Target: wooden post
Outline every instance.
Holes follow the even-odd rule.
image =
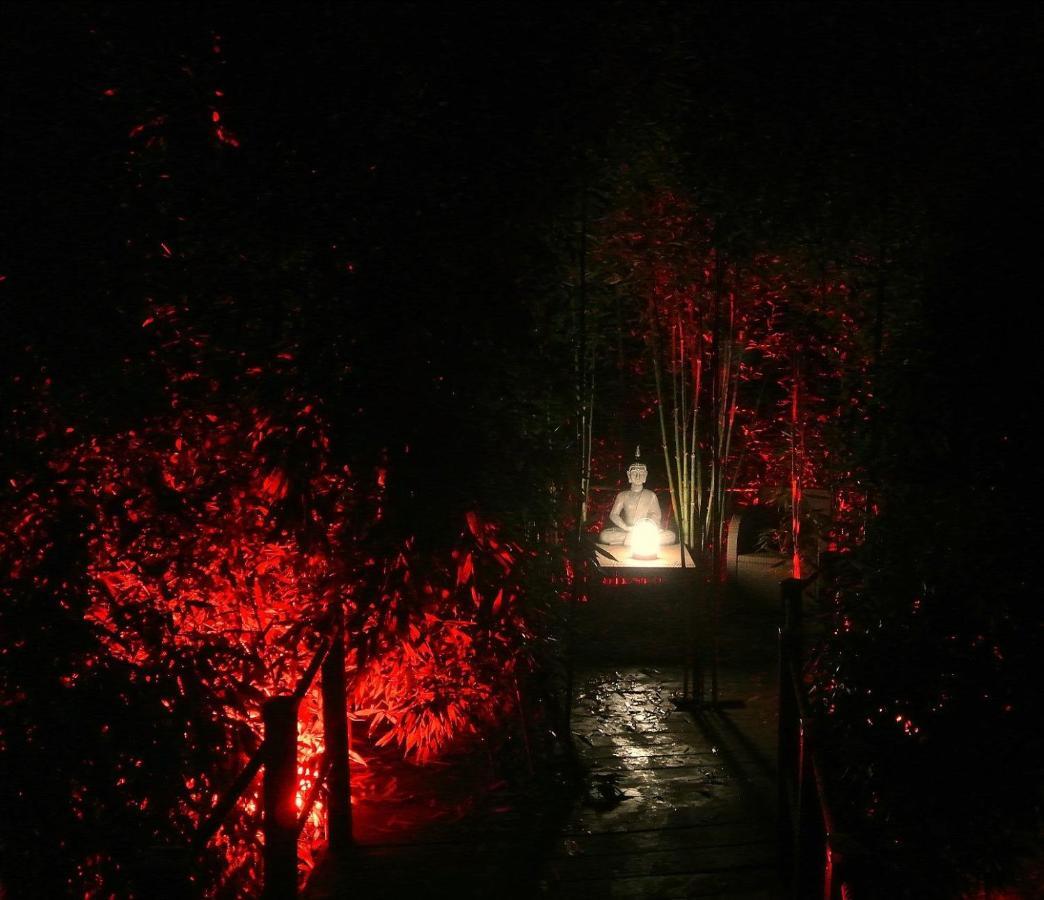
[[[297,778],[297,700],[290,696],[278,696],[267,700],[263,707],[264,739],[264,775],[263,782],[264,888],[263,895],[266,900],[283,900],[296,896],[297,880],[297,855],[296,800]]]
[[[584,569],[581,540],[577,538],[573,555],[573,585],[570,599],[566,609],[566,621],[565,652],[566,656],[565,694],[561,728],[562,738],[570,745],[572,741],[571,728],[572,703],[574,692],[575,668],[574,658],[575,652],[576,628],[574,619],[579,599],[582,595],[581,574]]]
[[[793,888],[796,897],[813,896],[817,893],[812,887],[816,879],[822,874],[817,853],[817,822],[820,812],[815,786],[809,735],[809,722],[799,719],[798,780],[796,794],[797,799],[796,834],[794,853]]]
[[[795,699],[793,693],[790,665],[792,654],[792,636],[784,626],[779,628],[777,775],[777,821],[780,870],[787,885],[792,881],[795,859],[796,811],[798,770]]]
[[[804,583],[799,579],[790,578],[780,581],[781,589],[783,623],[785,628],[796,636],[801,627],[803,615],[802,598]]]
[[[787,883],[797,891],[801,850],[800,846],[804,752],[802,725],[798,700],[794,692],[793,673],[800,653],[801,581],[792,578],[780,581],[781,611],[782,622],[779,631],[777,775],[778,779],[778,825],[781,871]]]
[[[709,584],[705,575],[700,579],[694,579],[692,589],[692,599],[689,605],[689,663],[692,681],[692,705],[694,709],[702,709],[705,702],[705,674],[703,649],[697,615],[701,611],[697,605],[703,600],[703,618],[706,622],[706,594]]]
[[[720,541],[716,537],[712,552],[711,611],[711,704],[716,709],[719,704],[719,687],[718,670],[720,646],[720,628],[722,593],[721,574]]]
[[[322,666],[321,677],[322,708],[325,750],[330,764],[328,779],[328,838],[330,849],[335,852],[345,849],[352,842],[352,822],[349,756],[349,730],[345,678],[345,639],[342,604],[338,600],[332,623],[332,643]]]
[[[824,900],[849,900],[850,889],[845,879],[847,859],[845,847],[848,843],[847,834],[832,832],[826,836],[826,874],[823,894]]]
[[[824,866],[822,900],[834,900],[840,893],[839,884],[835,877],[835,868],[836,858],[832,846],[832,836],[827,832],[824,842]]]
[[[727,527],[726,564],[727,577],[734,579],[738,576],[738,563],[740,530],[743,517],[740,513],[732,514]]]

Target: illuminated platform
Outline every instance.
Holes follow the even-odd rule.
[[[621,569],[657,572],[666,569],[682,569],[682,545],[678,543],[658,548],[657,559],[633,559],[631,548],[626,546],[608,546],[591,543],[592,555],[598,568],[604,571]],[[692,570],[695,565],[689,549],[685,548],[684,568]],[[638,574],[629,570],[628,574]]]
[[[581,659],[680,664],[686,657],[685,637],[688,632],[690,616],[695,613],[702,622],[707,619],[703,598],[702,581],[690,550],[686,552],[682,569],[681,544],[660,547],[656,560],[633,560],[629,546],[608,547],[591,543],[588,547],[590,554],[589,602],[580,604],[576,621],[575,653]]]

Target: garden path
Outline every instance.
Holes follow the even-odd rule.
[[[597,591],[578,619],[577,646],[582,652],[577,664],[571,731],[579,760],[586,773],[585,788],[548,802],[547,792],[501,791],[481,810],[398,840],[373,832],[339,874],[329,859],[312,878],[308,895],[314,898],[361,896],[403,897],[546,898],[641,900],[656,898],[719,897],[734,900],[780,898],[775,828],[776,652],[777,607],[750,597],[727,601],[721,625],[719,690],[723,708],[698,714],[677,707],[683,684],[679,654],[685,622],[676,585],[618,587]]]

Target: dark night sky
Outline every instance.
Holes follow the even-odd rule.
[[[677,182],[689,183],[719,220],[764,238],[813,225],[844,240],[877,209],[893,210],[896,243],[903,243],[904,211],[917,210],[926,254],[914,264],[925,277],[937,346],[928,348],[936,389],[975,409],[1019,416],[1034,368],[1020,349],[1037,326],[1039,212],[1041,16],[1034,6],[1009,4],[571,4],[562,8],[517,4],[130,5],[98,3],[8,8],[5,14],[7,211],[3,217],[1,302],[8,372],[46,361],[70,415],[96,415],[109,422],[146,404],[117,373],[123,357],[141,350],[140,315],[144,296],[186,296],[207,329],[233,343],[245,333],[274,344],[291,333],[309,349],[308,383],[342,402],[335,373],[350,357],[361,394],[379,401],[372,431],[429,446],[433,471],[459,457],[460,447],[439,448],[448,427],[476,458],[495,452],[497,436],[475,422],[486,405],[519,385],[512,362],[545,352],[533,330],[528,296],[553,277],[546,233],[550,220],[575,210],[578,184],[605,165],[653,157],[670,141]],[[164,114],[165,173],[127,166],[131,126]],[[216,146],[208,119],[213,105],[242,142],[238,150]],[[161,239],[178,250],[178,264],[164,268],[156,247]],[[216,301],[235,296],[231,314]]]
[[[1029,637],[1040,620],[1028,547],[1040,531],[1039,344],[1042,327],[1044,5],[1024,3],[618,3],[6,3],[0,21],[0,128],[0,500],[13,472],[41,472],[68,442],[125,431],[170,410],[166,364],[207,368],[234,403],[285,402],[286,386],[320,400],[335,446],[330,456],[371,474],[387,450],[392,475],[385,547],[415,535],[417,557],[458,543],[464,510],[478,509],[511,527],[542,519],[524,508],[539,493],[549,522],[550,490],[574,475],[575,447],[561,437],[573,412],[570,335],[553,317],[577,295],[563,274],[572,261],[581,195],[597,213],[666,185],[692,199],[715,220],[715,240],[739,256],[753,248],[815,246],[821,260],[867,242],[889,260],[880,290],[894,334],[878,382],[892,391],[860,434],[864,467],[886,498],[873,518],[867,556],[903,589],[869,587],[867,610],[894,600],[892,626],[848,658],[916,693],[921,662],[971,673],[962,688],[982,694],[976,671],[951,667],[949,631],[990,633],[1000,615],[1015,651],[1002,666],[983,662],[1033,708],[1039,653]],[[1008,803],[1025,811],[1026,788],[973,703],[933,762],[954,787],[954,810],[1008,780]],[[181,333],[206,336],[191,362],[184,339],[157,349],[159,327],[141,327],[163,305],[177,306]],[[946,615],[923,627],[902,603],[937,579]],[[53,559],[82,578],[75,524],[62,523]],[[26,633],[40,634],[35,615],[67,617],[27,596]],[[52,648],[29,641],[27,654],[51,667]],[[65,722],[50,708],[58,749],[67,752]],[[915,649],[900,661],[889,641],[896,635]],[[214,113],[239,146],[219,142]],[[250,363],[265,371],[255,383],[241,375]],[[867,463],[879,433],[888,451]],[[1009,724],[1009,744],[1032,749]],[[279,352],[294,352],[288,380]],[[11,491],[37,489],[24,477]],[[66,796],[49,801],[66,815]]]

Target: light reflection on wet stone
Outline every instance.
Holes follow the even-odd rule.
[[[593,780],[612,775],[624,797],[601,808],[580,802],[566,825],[545,884],[544,896],[570,898],[695,896],[731,894],[768,898],[777,897],[775,830],[775,641],[774,609],[742,613],[726,625],[722,644],[730,651],[720,679],[721,697],[736,700],[730,709],[697,716],[675,705],[682,691],[682,667],[670,664],[622,666],[599,665],[597,658],[577,670],[572,732],[577,755]]]

